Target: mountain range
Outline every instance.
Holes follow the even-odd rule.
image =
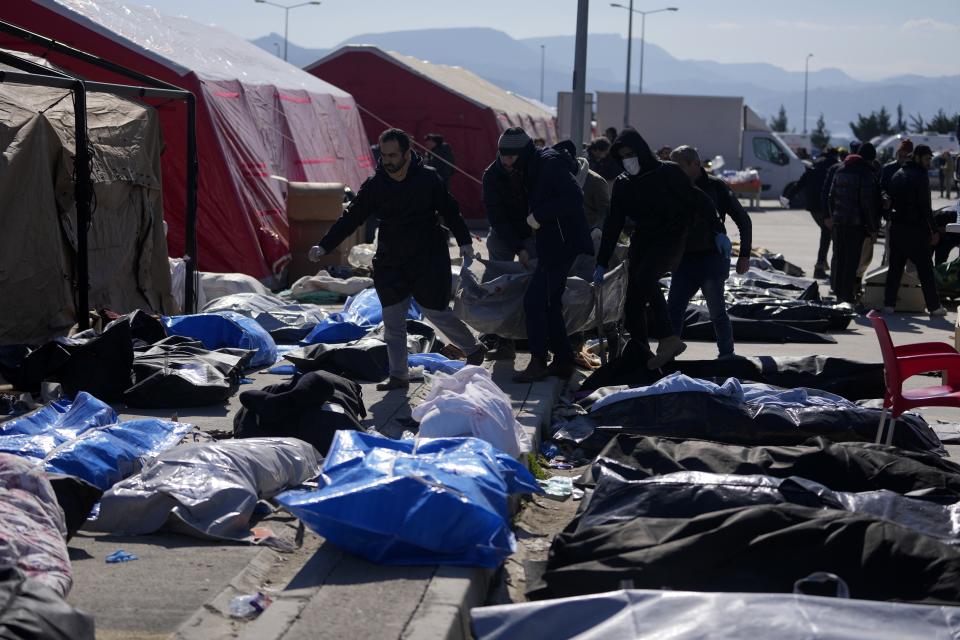
[[[303,67],[345,44],[370,44],[433,62],[464,67],[509,91],[540,99],[541,44],[545,52],[543,101],[554,106],[558,91],[570,91],[574,50],[574,36],[515,39],[504,32],[488,28],[447,28],[358,34],[329,49],[311,49],[288,43],[288,61]],[[743,96],[754,110],[770,119],[783,104],[786,109],[791,130],[802,131],[804,72],[788,71],[767,63],[720,63],[714,61],[679,59],[660,46],[648,42],[645,46],[644,92],[695,95]],[[849,122],[884,105],[893,114],[901,103],[906,114],[920,114],[927,119],[942,107],[948,114],[960,112],[960,75],[937,77],[903,75],[876,81],[860,81],[833,67],[809,72],[808,129],[812,129],[819,114],[823,112],[828,129],[839,136],[850,135]],[[588,40],[587,91],[623,91],[627,39],[618,34],[590,34]],[[252,42],[271,53],[283,50],[283,37],[271,33]],[[639,73],[639,39],[634,41],[631,90],[636,92]]]

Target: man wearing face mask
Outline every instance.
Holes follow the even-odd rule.
[[[515,256],[525,268],[532,268],[532,262],[536,257],[536,249],[532,228],[527,224],[528,206],[524,178],[517,162],[519,155],[531,140],[522,128],[516,127],[505,130],[499,140],[497,157],[485,170],[482,179],[482,199],[490,227],[486,242],[490,261],[513,261]],[[498,337],[496,350],[487,356],[499,360],[513,360],[515,356],[514,340]]]
[[[604,223],[594,280],[595,284],[600,284],[627,218],[631,218],[636,225],[630,241],[628,283],[625,305],[626,326],[632,338],[646,354],[645,359],[650,369],[659,369],[685,350],[685,345],[675,333],[660,340],[655,356],[650,350],[647,313],[651,313],[656,324],[669,330],[671,326],[665,301],[658,280],[678,265],[685,249],[687,232],[694,215],[700,215],[710,198],[694,186],[682,169],[676,163],[660,161],[653,153],[645,140],[635,129],[625,129],[619,135],[610,153],[621,162],[625,171],[614,182],[610,211]]]
[[[379,226],[379,240],[373,263],[374,286],[383,307],[383,317],[389,364],[389,380],[377,387],[382,390],[405,389],[409,386],[407,356],[406,319],[411,297],[418,303],[425,317],[467,355],[467,364],[482,364],[485,351],[468,328],[448,307],[451,297],[448,229],[456,237],[465,263],[473,259],[472,240],[456,201],[449,193],[435,170],[424,165],[420,157],[411,149],[409,136],[400,129],[387,129],[379,138],[381,157],[375,174],[364,182],[354,199],[320,242],[309,250],[309,258],[315,261],[336,247],[371,216],[376,216]]]

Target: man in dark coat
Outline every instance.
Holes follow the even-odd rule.
[[[904,268],[908,259],[916,266],[928,311],[931,316],[945,316],[946,312],[940,303],[934,278],[930,248],[937,245],[939,238],[932,213],[931,196],[928,172],[932,163],[933,153],[928,145],[918,145],[912,155],[890,179],[887,190],[893,204],[889,229],[890,241],[889,267],[885,288],[884,312],[893,313]]]
[[[814,270],[814,278],[827,278],[828,263],[827,258],[831,241],[831,231],[824,222],[830,215],[824,210],[825,202],[822,196],[824,186],[831,168],[838,163],[838,156],[836,148],[828,147],[813,164],[801,177],[798,183],[798,190],[802,190],[807,208],[820,230],[820,234],[817,258]]]
[[[310,249],[309,259],[316,260],[334,249],[372,215],[377,217],[380,231],[376,254],[373,261],[374,285],[383,308],[383,318],[390,370],[389,380],[378,387],[384,390],[408,388],[406,317],[411,297],[417,302],[425,316],[454,344],[467,354],[469,364],[482,364],[484,350],[465,324],[448,309],[451,296],[448,234],[452,231],[460,247],[460,254],[466,263],[473,259],[472,239],[456,203],[433,168],[424,166],[418,155],[411,149],[409,136],[399,129],[388,129],[379,136],[381,159],[374,175],[364,182],[353,201],[318,244]]]
[[[583,194],[575,180],[576,163],[564,153],[551,148],[537,150],[529,140],[518,155],[516,162],[523,175],[528,198],[529,214],[526,221],[533,230],[538,261],[524,297],[525,320],[531,359],[528,367],[514,378],[519,382],[538,380],[550,375],[566,378],[574,372],[574,355],[567,334],[562,305],[562,297],[570,269],[578,255],[594,253],[583,208]],[[521,131],[515,133],[505,132],[503,143],[513,149],[526,134]],[[547,366],[548,347],[553,353],[553,361]]]
[[[839,302],[854,304],[857,294],[857,273],[865,238],[876,237],[879,225],[880,204],[880,193],[878,179],[872,164],[876,156],[875,148],[869,143],[864,143],[857,154],[849,154],[835,174],[830,190],[829,198],[834,248],[832,270],[833,288]]]
[[[522,128],[509,128],[500,138],[497,157],[484,171],[482,179],[482,200],[490,227],[486,243],[490,261],[513,261],[515,256],[524,267],[530,268],[536,256],[536,248],[532,230],[526,221],[529,214],[524,176],[517,163],[517,159],[530,140]],[[497,349],[487,356],[499,360],[513,360],[515,356],[515,345],[513,340],[497,337]]]
[[[720,360],[735,357],[732,324],[726,310],[725,283],[729,275],[730,261],[724,219],[729,214],[740,231],[740,246],[736,269],[737,273],[742,274],[748,271],[752,239],[752,223],[748,215],[725,182],[703,170],[697,149],[689,146],[680,146],[671,153],[671,159],[681,167],[695,185],[710,198],[715,211],[704,208],[705,215],[695,216],[688,232],[686,246],[681,262],[672,275],[668,301],[668,309],[673,330],[678,336],[682,336],[684,318],[688,303],[698,290],[702,291],[716,335]]]
[[[678,265],[685,248],[687,230],[695,214],[704,206],[706,195],[697,189],[677,164],[658,160],[644,139],[635,129],[622,130],[611,150],[611,155],[619,160],[624,171],[614,182],[610,211],[604,223],[594,280],[595,284],[600,284],[627,218],[631,218],[636,225],[630,241],[628,283],[625,305],[626,326],[631,336],[647,354],[648,368],[658,369],[682,352],[686,347],[678,335],[673,334],[659,341],[656,357],[649,351],[647,312],[653,315],[658,326],[670,327],[666,303],[660,288],[659,280]]]
[[[449,191],[450,185],[450,181],[454,173],[455,160],[453,150],[449,143],[447,143],[442,135],[434,133],[430,133],[425,136],[425,147],[429,150],[424,159],[424,164],[433,168],[441,178],[445,186]]]

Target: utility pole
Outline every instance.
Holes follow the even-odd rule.
[[[808,92],[809,59],[814,56],[810,52],[805,59],[804,91],[803,123],[803,134],[807,135],[807,114]]]
[[[540,99],[541,104],[544,100],[544,85],[545,63],[545,45],[541,44],[540,46],[541,50],[540,80]]]
[[[573,83],[573,96],[572,121],[570,129],[572,139],[578,150],[583,151],[584,134],[585,82],[587,51],[587,37],[589,0],[578,0],[577,14],[576,38]]]
[[[293,5],[284,5],[278,4],[269,0],[253,0],[259,4],[265,4],[283,9],[285,13],[284,40],[284,50],[283,57],[284,61],[287,61],[288,53],[288,41],[289,19],[289,13],[291,9],[311,5],[319,5],[321,4],[320,0],[312,0]]]

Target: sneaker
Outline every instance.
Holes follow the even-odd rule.
[[[895,313],[895,308],[892,306],[884,306],[882,309],[882,314],[887,315],[891,315]]]
[[[388,391],[401,389],[405,390],[409,388],[409,380],[390,376],[387,381],[379,384],[376,387],[378,391]]]
[[[508,360],[513,361],[516,356],[516,351],[515,344],[513,340],[502,339],[497,346],[495,350],[487,351],[485,357],[490,360]]]
[[[732,352],[720,355],[716,358],[720,361],[726,361],[735,360],[739,358],[735,352]]]
[[[529,363],[524,371],[518,373],[513,377],[513,381],[519,383],[527,383],[541,380],[550,375],[547,364],[542,360],[536,357],[532,357]]]
[[[673,360],[686,349],[686,345],[679,336],[670,336],[661,340],[658,345],[656,355],[649,359],[647,363],[648,369],[652,370],[656,370],[661,368]]]
[[[931,317],[943,317],[947,315],[947,310],[941,306],[928,312]]]
[[[476,349],[466,358],[466,365],[478,366],[483,364],[487,351],[483,345],[478,345]]]

